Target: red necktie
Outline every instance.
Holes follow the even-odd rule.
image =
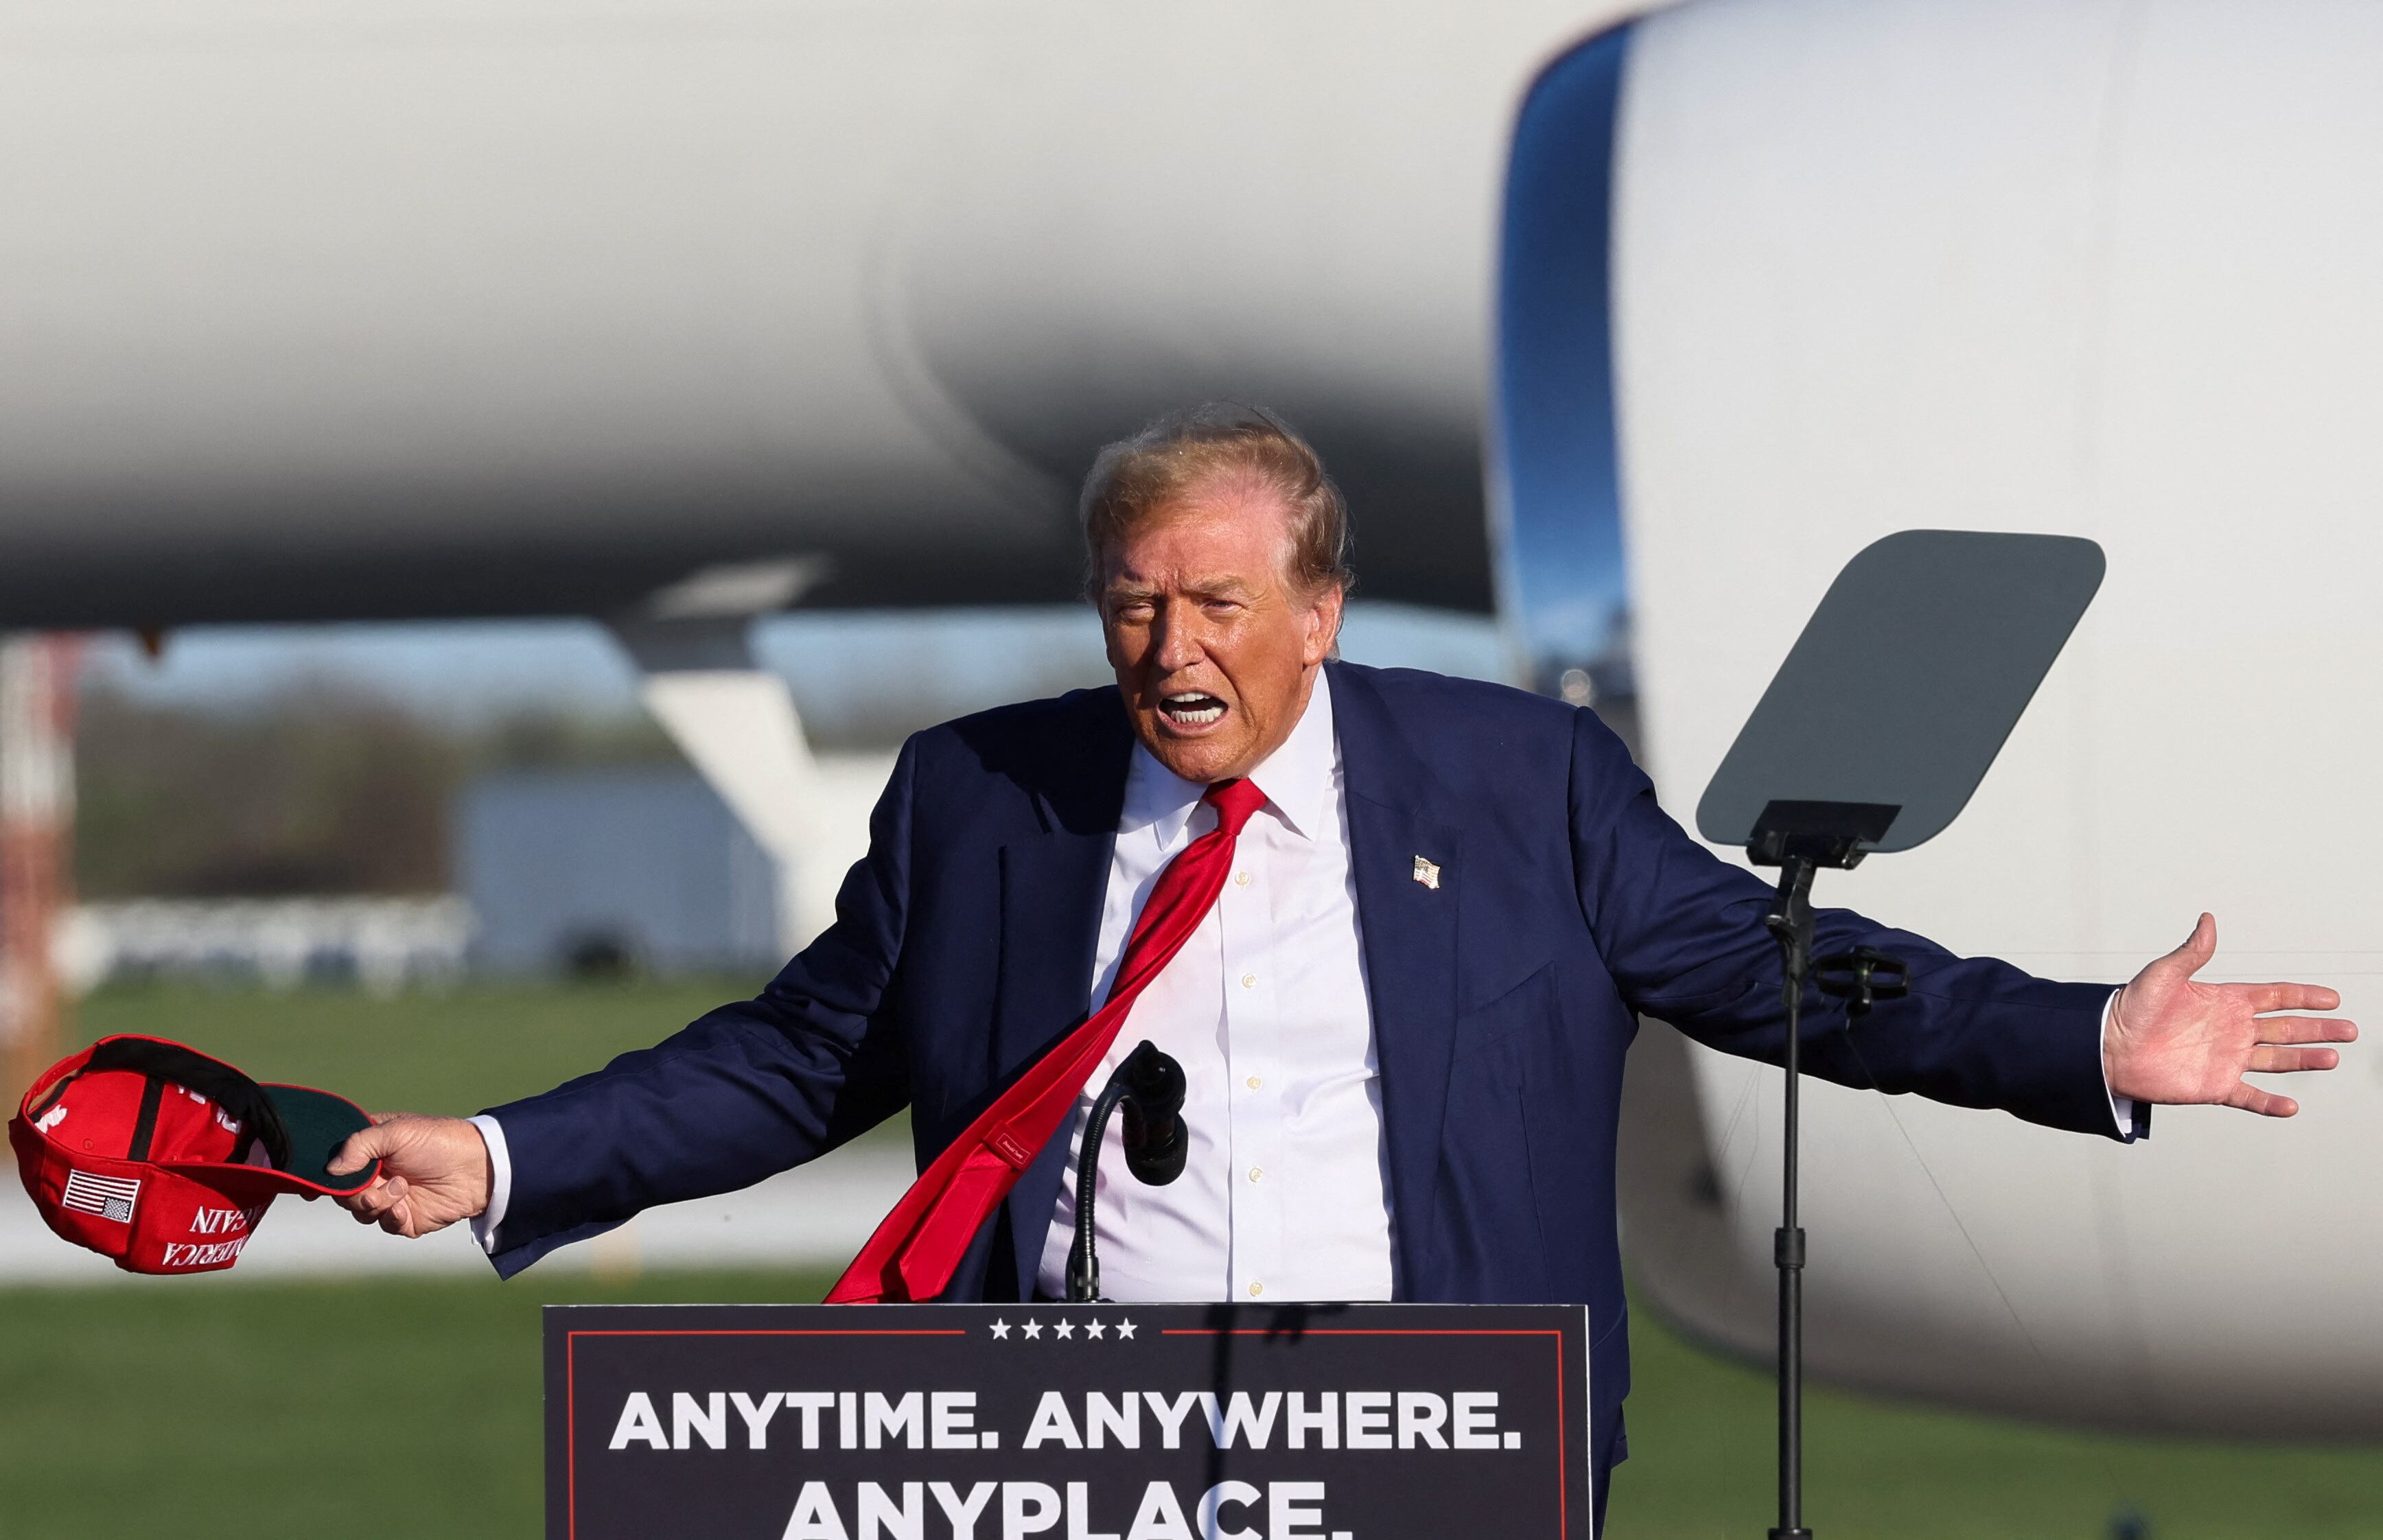
[[[978,1230],[1055,1134],[1112,1045],[1139,994],[1173,957],[1212,907],[1231,865],[1238,833],[1266,798],[1245,778],[1214,784],[1202,799],[1217,810],[1217,826],[1188,845],[1163,869],[1136,921],[1105,1004],[995,1100],[932,1164],[894,1208],[825,1298],[831,1303],[925,1300],[942,1294]]]

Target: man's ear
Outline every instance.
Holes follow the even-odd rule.
[[[1314,600],[1309,609],[1310,634],[1304,650],[1303,661],[1312,667],[1338,655],[1338,639],[1343,618],[1345,591],[1337,585],[1329,587]]]

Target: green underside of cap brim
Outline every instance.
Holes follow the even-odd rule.
[[[294,1086],[269,1084],[263,1088],[275,1104],[290,1139],[290,1156],[285,1174],[332,1192],[352,1192],[364,1187],[377,1172],[377,1161],[359,1171],[336,1177],[327,1170],[327,1164],[345,1140],[371,1125],[371,1119],[352,1103],[329,1093]]]

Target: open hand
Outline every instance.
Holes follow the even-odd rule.
[[[336,1200],[363,1224],[377,1224],[391,1234],[416,1238],[484,1213],[489,1201],[492,1168],[484,1137],[469,1120],[400,1113],[373,1115],[374,1126],[349,1138],[327,1167],[336,1176],[355,1172],[376,1158],[382,1163],[377,1178],[362,1189]]]
[[[2114,1093],[2154,1103],[2221,1103],[2268,1116],[2290,1117],[2299,1110],[2294,1099],[2247,1084],[2243,1075],[2327,1070],[2336,1067],[2340,1056],[2333,1048],[2308,1045],[2355,1041],[2357,1027],[2347,1019],[2262,1013],[2333,1010],[2340,1004],[2337,991],[2320,986],[2296,983],[2202,983],[2191,977],[2210,961],[2217,945],[2215,919],[2204,913],[2185,944],[2148,965],[2118,993],[2105,1041],[2105,1071]]]

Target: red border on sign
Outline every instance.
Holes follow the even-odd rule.
[[[1559,1460],[1559,1517],[1563,1535],[1570,1536],[1568,1508],[1568,1404],[1564,1392],[1565,1376],[1562,1355],[1562,1332],[1540,1328],[1319,1328],[1303,1326],[1296,1329],[1246,1328],[1161,1328],[1161,1336],[1217,1337],[1379,1336],[1547,1337],[1555,1338],[1560,1443]]]
[[[576,1530],[575,1342],[580,1337],[966,1337],[966,1328],[859,1328],[839,1329],[762,1328],[587,1329],[566,1331],[566,1464],[567,1533],[575,1540]]]

